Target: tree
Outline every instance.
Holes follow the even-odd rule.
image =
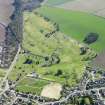
[[[91,97],[87,96],[83,97],[82,98],[80,104],[81,105],[93,105],[93,101],[92,101]]]
[[[83,42],[87,44],[91,44],[98,40],[99,36],[97,33],[94,33],[93,32],[89,33],[84,39]]]
[[[58,69],[60,70],[57,70],[57,74],[56,72],[55,76],[59,76],[63,74],[62,70]]]

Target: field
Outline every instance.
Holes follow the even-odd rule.
[[[0,82],[2,82],[2,80],[4,77],[6,73],[7,69],[1,69],[0,67]]]
[[[16,88],[16,90],[19,90],[21,92],[31,92],[29,93],[40,95],[42,90],[44,86],[48,84],[50,82],[48,82],[44,80],[37,80],[33,78],[25,78],[19,82]]]
[[[71,10],[79,11],[92,13],[92,14],[100,16],[105,17],[105,0],[73,0],[73,1],[62,4],[57,6],[58,7],[66,9]]]
[[[0,23],[2,23],[6,25],[7,27],[8,25],[11,21],[10,16],[13,14],[14,8],[15,7],[11,4],[15,1],[7,0],[9,1],[5,0],[1,0],[3,1],[0,1]],[[8,3],[8,8],[7,6]]]
[[[97,42],[93,44],[92,44],[89,46],[95,50],[95,51],[100,52],[103,50],[104,50],[105,33],[105,28],[104,30],[105,24],[105,19],[104,19],[100,17],[94,16],[90,14],[76,11],[71,11],[57,8],[53,7],[49,7],[45,6],[46,7],[43,7],[37,10],[40,13],[49,18],[53,21],[57,22],[59,24],[61,32],[62,32],[67,35],[72,37],[73,38],[74,38],[79,41],[82,42],[84,38],[88,33],[93,32],[97,33],[99,34],[99,38]]]
[[[44,87],[42,91],[41,96],[46,96],[44,97],[48,96],[47,97],[59,99],[61,96],[60,94],[62,90],[62,86],[60,84],[56,83],[57,84],[52,83]],[[49,92],[48,93],[48,91],[49,91]]]
[[[93,57],[94,57],[95,53],[90,50],[87,51],[86,54],[82,55],[80,55],[80,47],[85,45],[82,45],[73,39],[69,37],[68,37],[59,31],[57,31],[52,34],[50,33],[52,32],[57,28],[55,23],[52,23],[54,22],[48,20],[47,18],[43,17],[36,12],[24,12],[24,34],[22,46],[24,50],[21,51],[19,57],[19,58],[13,70],[9,76],[9,79],[14,81],[18,81],[16,89],[20,91],[27,92],[36,93],[39,95],[44,87],[45,86],[51,82],[60,83],[61,85],[65,85],[65,84],[69,86],[73,86],[77,84],[81,78],[83,73],[85,69],[84,68],[88,61]],[[40,78],[38,79],[32,79],[31,77],[27,78],[27,75],[34,72],[39,75]],[[48,34],[49,32],[51,36],[46,36],[47,32]]]
[[[48,0],[46,4],[49,5],[54,6],[55,5],[59,5],[70,1],[72,0]]]
[[[105,51],[102,52],[93,60],[92,65],[105,69]]]

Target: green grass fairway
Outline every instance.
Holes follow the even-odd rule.
[[[66,2],[70,1],[72,0],[48,0],[46,4],[49,5],[57,5],[62,4]]]
[[[82,41],[83,41],[84,38],[87,33],[91,32],[95,32],[99,34],[100,36],[99,40],[95,43],[90,46],[95,50],[99,52],[105,49],[104,42],[105,44],[105,19],[104,19],[100,17],[94,16],[90,14],[80,12],[65,10],[57,8],[49,7],[43,7],[38,10],[39,12],[53,21],[57,22],[59,24],[60,28],[61,31],[67,35],[69,35],[77,40]]]

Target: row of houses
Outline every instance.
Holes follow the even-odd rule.
[[[13,13],[10,17],[11,21],[8,25],[5,25],[4,21],[3,24],[1,22],[0,26],[0,67],[3,68],[8,68],[11,64],[11,63],[13,60],[18,50],[18,46],[20,42],[21,44],[22,38],[22,21],[23,23],[22,18],[23,20],[22,13],[21,0],[15,0],[13,4],[12,4],[14,7],[15,8]]]

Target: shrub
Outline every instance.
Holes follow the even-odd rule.
[[[99,36],[97,33],[90,33],[84,38],[83,42],[87,44],[89,44],[93,43],[98,40]]]

